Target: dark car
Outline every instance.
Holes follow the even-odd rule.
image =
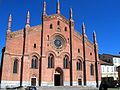
[[[29,86],[24,90],[37,90],[37,88],[33,86]]]
[[[107,88],[115,88],[119,87],[119,83],[118,85],[117,81],[113,80],[115,81],[108,81],[110,82],[106,81],[102,81],[100,85],[99,90],[107,90]]]

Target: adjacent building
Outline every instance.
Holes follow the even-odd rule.
[[[27,86],[33,85],[34,86],[79,86],[77,85],[89,86],[98,87],[100,80],[101,82],[100,70],[100,66],[98,54],[98,46],[96,38],[96,34],[94,31],[93,36],[93,42],[89,41],[85,32],[85,26],[83,22],[82,27],[82,34],[81,34],[74,29],[74,22],[73,18],[72,9],[70,9],[70,16],[69,20],[64,17],[60,12],[60,4],[58,1],[57,5],[56,14],[51,15],[47,15],[46,12],[46,2],[44,2],[42,16],[42,24],[35,26],[30,26],[30,14],[28,11],[26,18],[26,24],[24,29],[18,30],[14,32],[11,31],[12,16],[10,15],[8,22],[8,27],[6,37],[6,45],[2,53],[2,66],[0,78],[0,83],[2,88],[6,87]]]
[[[120,64],[120,56],[107,54],[101,54],[103,55],[99,55],[99,59],[101,60],[101,75],[102,79],[106,78],[110,78],[116,80],[118,80],[118,73],[117,68]]]

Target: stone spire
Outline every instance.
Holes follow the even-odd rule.
[[[73,19],[72,8],[70,8],[70,20],[73,21]]]
[[[82,33],[85,34],[85,26],[83,21],[82,26]]]
[[[46,16],[46,2],[44,0],[43,11],[43,16]]]
[[[11,32],[11,26],[12,18],[11,13],[8,20],[8,26],[7,33]]]
[[[94,30],[93,35],[94,44],[97,44],[96,33]]]
[[[27,15],[27,19],[26,24],[30,24],[30,12],[28,10]]]
[[[60,14],[60,4],[59,0],[58,0],[57,5],[57,9],[56,13],[59,14]]]
[[[30,27],[30,12],[28,10],[26,18],[26,27]]]
[[[87,36],[85,30],[85,25],[83,21],[82,26],[82,33],[86,38]]]

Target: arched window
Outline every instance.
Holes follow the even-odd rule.
[[[54,28],[53,27],[52,23],[51,25],[50,23],[50,29]]]
[[[13,73],[18,73],[18,60],[16,58],[14,61],[13,69]]]
[[[67,27],[65,27],[64,31],[65,29],[65,33],[67,31]]]
[[[94,75],[94,65],[92,63],[90,66],[90,74],[93,75]]]
[[[79,58],[76,64],[77,70],[82,70],[82,63],[80,59]]]
[[[36,43],[34,43],[34,48],[36,48]]]
[[[80,53],[80,48],[78,48],[78,53]]]
[[[47,39],[49,42],[49,35],[47,35]]]
[[[35,68],[34,69],[38,68],[38,58],[35,56],[33,56],[32,59],[31,68]]]
[[[64,61],[64,68],[69,68],[69,57],[66,55],[65,54]]]
[[[54,58],[53,54],[49,54],[48,59],[48,68],[54,68]]]
[[[57,25],[60,25],[60,21],[57,21]]]

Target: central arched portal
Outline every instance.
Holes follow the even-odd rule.
[[[63,86],[63,70],[59,67],[57,68],[56,68],[54,76],[54,86]]]

